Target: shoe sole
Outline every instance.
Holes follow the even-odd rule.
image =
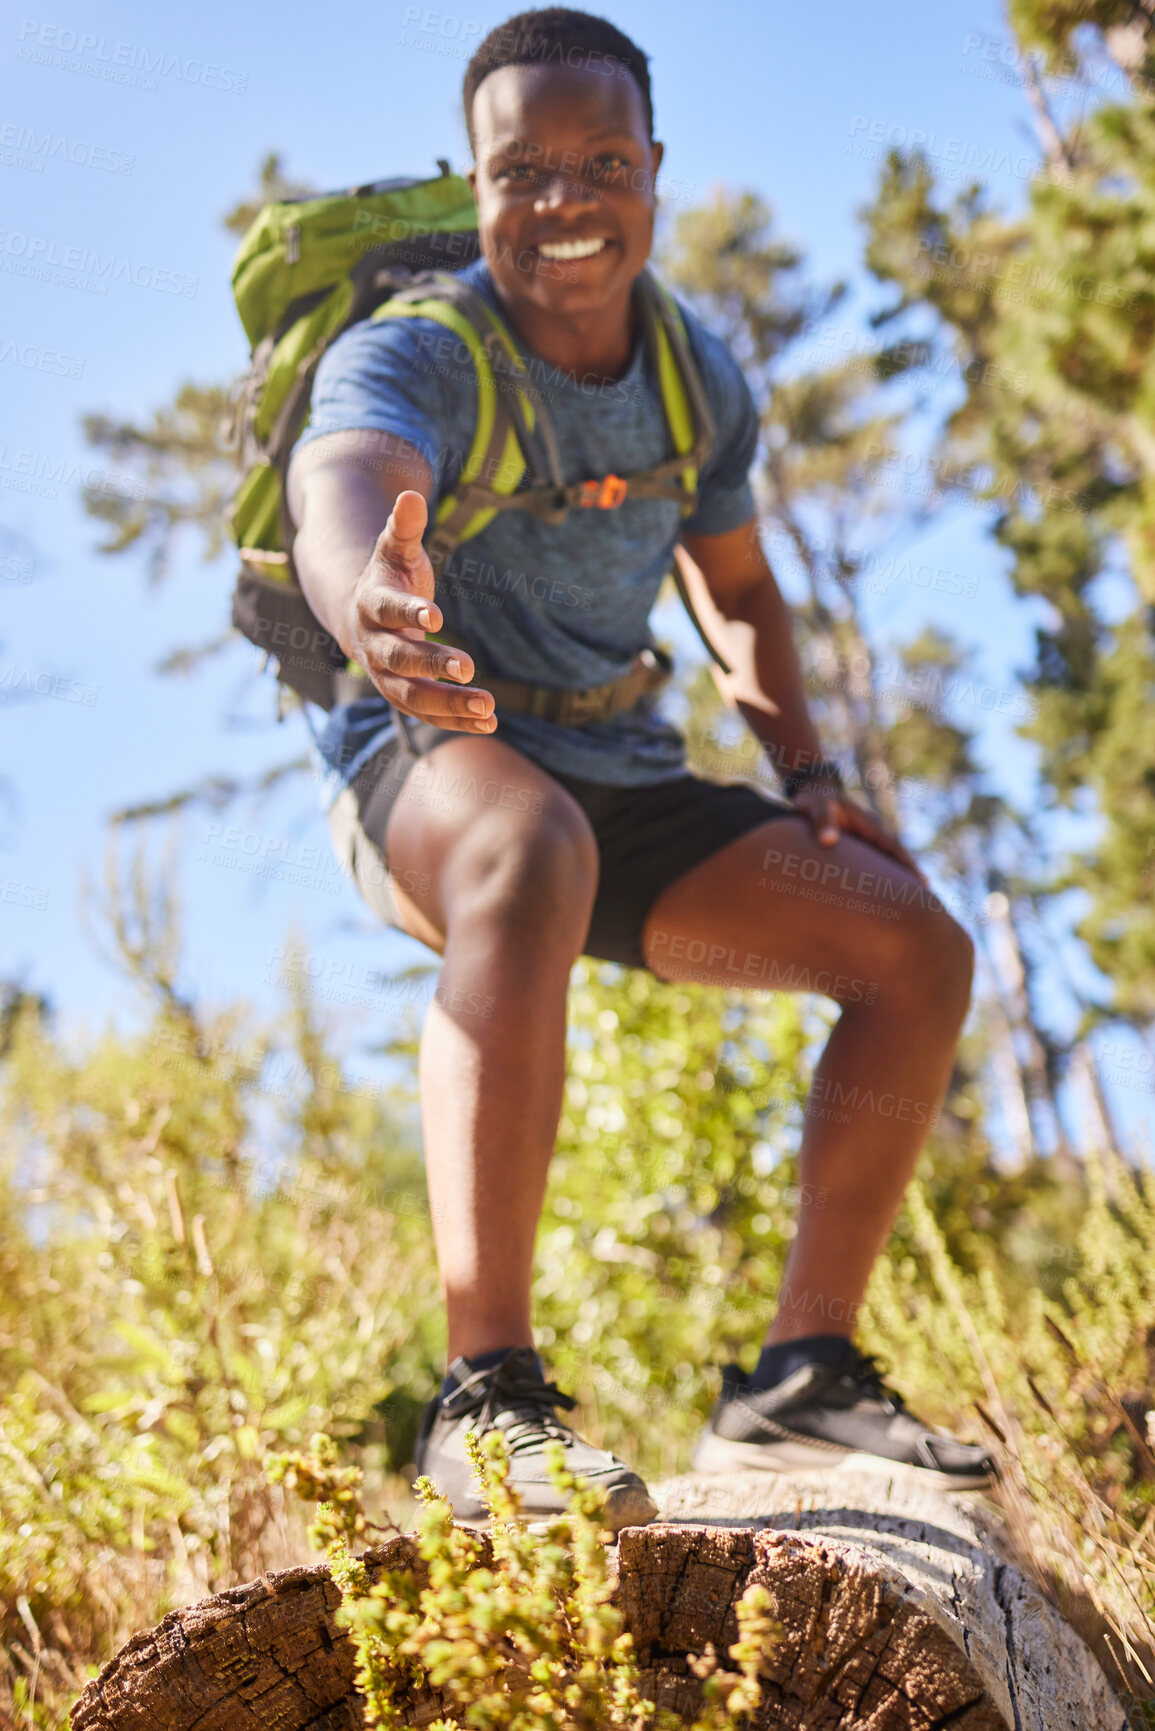
[[[644,1487],[624,1487],[608,1496],[601,1523],[615,1536],[625,1528],[648,1526],[658,1515],[658,1506]],[[515,1523],[535,1536],[546,1536],[551,1525],[562,1517],[564,1511],[559,1510],[547,1515],[535,1512],[523,1513]],[[493,1517],[485,1513],[472,1518],[454,1514],[454,1524],[481,1532],[491,1531],[494,1525]]]
[[[859,1451],[844,1450],[792,1441],[758,1444],[735,1442],[711,1434],[700,1439],[691,1456],[691,1470],[710,1476],[746,1470],[776,1475],[811,1470],[910,1475],[918,1484],[938,1489],[959,1491],[984,1489],[994,1481],[991,1473],[952,1474]]]

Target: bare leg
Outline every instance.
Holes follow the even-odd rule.
[[[821,847],[804,818],[780,818],[737,839],[668,887],[650,911],[643,938],[647,960],[659,977],[820,990],[842,1002],[842,1012],[815,1071],[799,1155],[802,1204],[768,1343],[821,1332],[851,1335],[873,1265],[886,1242],[918,1156],[941,1105],[969,1000],[973,958],[971,940],[912,874],[860,840],[844,836],[834,847]],[[808,886],[825,881],[828,896],[842,894],[842,906],[808,897]]]
[[[429,885],[420,898],[394,890],[408,929],[446,957],[436,997],[427,1012],[421,1040],[420,1077],[428,1184],[436,1245],[448,1314],[449,1358],[531,1343],[530,1294],[534,1241],[561,1108],[565,1066],[566,999],[570,972],[584,942],[597,884],[598,850],[586,818],[563,788],[512,748],[492,739],[465,737],[440,744],[411,774],[391,814],[386,837],[390,867],[404,882]],[[420,802],[420,787],[429,787],[436,806]]]

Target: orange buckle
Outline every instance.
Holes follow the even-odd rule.
[[[626,496],[628,488],[628,481],[611,473],[600,480],[588,480],[582,483],[580,502],[582,507],[596,507],[604,509],[611,509],[620,506]]]

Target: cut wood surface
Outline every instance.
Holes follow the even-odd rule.
[[[722,1656],[737,1634],[734,1602],[752,1580],[766,1585],[781,1632],[769,1658],[762,1726],[815,1731],[1126,1731],[1127,1719],[1086,1645],[1008,1560],[996,1510],[980,1496],[936,1495],[901,1475],[831,1473],[675,1479],[657,1488],[661,1521],[620,1535],[618,1596],[651,1697],[690,1717],[698,1706],[698,1687],[686,1662],[712,1641]],[[86,1688],[71,1715],[74,1731],[350,1731],[364,1724],[353,1684],[352,1645],[334,1618],[341,1597],[322,1562],[278,1573],[169,1614],[154,1630],[134,1636]],[[396,1539],[365,1553],[370,1572],[420,1564],[408,1539]],[[426,1691],[409,1699],[407,1723],[425,1726],[449,1709],[438,1691]]]
[[[945,1725],[973,1730],[1002,1725],[1021,1731],[1126,1731],[1126,1716],[1085,1643],[1009,1560],[998,1509],[981,1495],[937,1494],[902,1474],[844,1473],[675,1479],[661,1488],[661,1518],[685,1531],[689,1522],[709,1522],[714,1531],[750,1530],[771,1571],[767,1584],[785,1608],[777,1613],[790,1635],[782,1650],[791,1667],[779,1715],[766,1725],[853,1731]],[[975,1679],[983,1692],[969,1708],[939,1709],[940,1692],[964,1692]],[[855,1680],[869,1663],[877,1669],[868,1694],[850,1702]],[[623,1582],[633,1570],[626,1557],[636,1532],[622,1546]],[[834,1710],[845,1697],[850,1707],[840,1718]]]

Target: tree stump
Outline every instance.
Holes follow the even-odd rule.
[[[617,1597],[634,1640],[648,1695],[690,1717],[701,1701],[686,1659],[712,1642],[723,1659],[737,1632],[734,1603],[752,1580],[766,1585],[781,1632],[769,1657],[762,1726],[800,1731],[1096,1731],[1126,1731],[1127,1718],[1083,1641],[1007,1559],[996,1510],[980,1496],[936,1495],[900,1474],[827,1474],[676,1479],[656,1489],[662,1520],[619,1535]],[[279,1572],[168,1615],[154,1630],[134,1636],[84,1691],[72,1712],[73,1731],[351,1731],[364,1723],[353,1685],[353,1648],[334,1618],[340,1597],[324,1563]],[[400,1538],[366,1552],[368,1571],[420,1565],[410,1540]],[[439,1691],[426,1690],[410,1700],[406,1722],[425,1726],[448,1709]]]

